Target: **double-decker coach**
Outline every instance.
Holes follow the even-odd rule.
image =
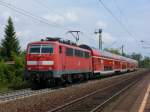
[[[115,73],[123,72],[127,72],[136,70],[138,66],[138,62],[132,59],[128,58],[118,55],[110,53],[111,52],[101,51],[99,50],[88,46],[86,45],[80,45],[80,47],[90,50],[92,54],[92,55],[93,71],[94,75],[107,75]]]

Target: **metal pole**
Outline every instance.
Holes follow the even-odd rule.
[[[98,29],[98,31],[94,31],[96,32],[94,33],[99,35],[99,50],[102,50],[102,37],[101,32],[102,34],[102,29]]]
[[[101,50],[103,50],[102,45],[102,35],[101,34],[102,32],[100,30],[100,34],[101,46]]]
[[[124,54],[124,46],[123,44],[121,48],[122,50],[122,57]]]
[[[99,33],[99,48],[101,51],[101,35]]]

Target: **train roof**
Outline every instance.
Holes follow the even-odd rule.
[[[53,43],[58,42],[60,43],[68,46],[69,45],[73,47],[77,47],[76,48],[78,47],[80,49],[81,48],[86,50],[90,50],[91,51],[93,56],[101,56],[101,57],[113,59],[125,61],[136,63],[138,62],[136,60],[125,57],[111,53],[106,51],[102,51],[98,49],[94,48],[84,44],[78,46],[78,45],[74,43],[69,40],[63,40],[60,38],[54,38],[48,37],[44,40],[45,39],[41,39],[41,41],[33,42],[29,43],[32,44],[39,44],[43,43],[47,44],[51,42],[55,42]]]
[[[80,47],[91,50],[92,51],[92,55],[95,56],[100,56],[105,58],[109,58],[119,60],[126,61],[134,63],[138,63],[137,62],[136,60],[125,57],[115,54],[105,51],[102,51],[98,49],[91,47],[87,45],[80,45]]]

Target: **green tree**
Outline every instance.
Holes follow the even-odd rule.
[[[141,62],[141,67],[148,68],[150,67],[150,57],[144,57],[144,58]]]
[[[137,60],[139,64],[139,67],[143,67],[142,62],[143,56],[139,53],[137,53],[133,52],[130,56],[130,58]]]
[[[110,48],[111,49],[105,48],[104,50],[112,53],[115,54],[121,55],[121,54],[118,49]]]
[[[139,53],[132,53],[130,57],[133,59],[137,60],[139,62],[142,60],[143,56]]]
[[[11,18],[12,17],[9,17],[8,22],[7,26],[6,24],[4,39],[2,40],[1,53],[2,57],[6,60],[12,60],[12,52],[15,53],[17,54],[15,55],[19,55],[20,53],[20,47],[18,38],[16,37],[16,33],[14,27],[13,22]]]

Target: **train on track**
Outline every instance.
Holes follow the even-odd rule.
[[[107,75],[122,72],[127,72],[136,70],[138,67],[138,62],[135,60],[118,55],[96,49],[91,47],[87,45],[77,45],[69,40],[63,40],[59,38],[52,38],[48,37],[44,40],[43,40],[36,42],[29,43],[27,47],[26,60],[26,77],[27,77],[32,80],[35,84],[41,84],[52,81],[55,81],[57,84],[61,82],[68,82],[70,83],[76,81],[83,80],[87,80],[93,78],[99,77],[102,75]]]

